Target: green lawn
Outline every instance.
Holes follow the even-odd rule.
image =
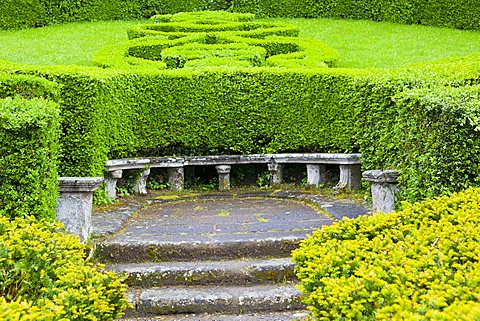
[[[383,22],[319,19],[261,19],[265,21],[287,22],[300,26],[301,36],[319,39],[337,50],[341,56],[338,66],[359,68],[372,67],[386,68],[421,62],[425,62],[450,57],[466,55],[480,51],[480,32],[420,26],[402,25]],[[42,65],[70,64],[88,66],[92,65],[91,60],[92,55],[106,45],[127,39],[126,30],[129,26],[143,22],[141,21],[109,21],[111,22],[75,23],[34,29],[10,31],[0,31],[0,58],[19,63]]]

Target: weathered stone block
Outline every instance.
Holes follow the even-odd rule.
[[[280,185],[283,181],[283,170],[284,166],[283,164],[279,164],[274,161],[271,163],[267,164],[271,177],[270,181],[271,185]]]
[[[382,212],[388,213],[395,210],[395,203],[397,199],[397,195],[400,191],[398,184],[398,177],[399,173],[395,170],[372,170],[363,172],[364,179],[371,183],[372,203],[373,211],[377,212],[381,211]]]
[[[219,165],[215,167],[219,176],[219,190],[221,191],[225,191],[230,190],[230,176],[231,166],[229,165]]]
[[[326,167],[325,165],[313,164],[308,164],[306,165],[307,169],[307,185],[312,186],[322,186],[322,188],[326,181]]]
[[[100,187],[103,178],[97,177],[92,178],[74,177],[64,177],[59,179],[59,186],[60,194],[56,209],[57,219],[62,222],[69,233],[79,236],[81,241],[84,242],[88,240],[91,232],[91,217],[93,198],[93,192]]]
[[[171,189],[175,191],[182,191],[184,187],[184,168],[183,166],[181,167],[176,167],[168,168],[168,178],[171,185]]]
[[[350,165],[339,165],[340,169],[340,178],[338,183],[335,188],[345,188],[351,190],[359,190],[361,187],[361,165],[357,164]]]
[[[109,171],[105,179],[105,189],[109,198],[114,199],[116,199],[116,186],[119,179],[122,178],[123,172],[122,170]]]
[[[148,177],[150,173],[150,169],[146,169],[142,171],[141,171],[136,179],[134,187],[134,192],[139,194],[146,195],[147,193],[146,185]]]

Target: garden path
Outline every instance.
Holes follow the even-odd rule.
[[[203,321],[244,320],[271,320],[284,321],[295,320],[306,315],[305,308],[299,301],[300,293],[295,287],[294,265],[290,260],[290,253],[307,234],[344,216],[353,217],[368,213],[366,206],[346,199],[341,199],[313,194],[292,193],[285,191],[236,194],[178,195],[136,197],[126,202],[94,214],[94,233],[98,235],[96,255],[107,264],[109,270],[126,274],[129,287],[128,295],[134,307],[127,312],[127,317],[140,318],[134,320],[192,320]]]

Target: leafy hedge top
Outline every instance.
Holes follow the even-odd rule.
[[[155,23],[139,26],[128,31],[130,41],[105,48],[95,56],[96,63],[103,67],[146,69],[154,68],[159,69],[194,68],[217,66],[240,67],[255,67],[264,66],[288,68],[309,68],[324,67],[333,64],[338,57],[336,51],[317,40],[298,38],[298,28],[285,24],[270,24],[254,22],[252,14],[241,14],[219,11],[211,12],[180,13],[175,15],[155,16],[151,19]]]
[[[301,282],[300,288],[306,296],[305,300],[318,320],[477,320],[480,316],[480,296],[478,292],[480,285],[480,189],[476,188],[450,196],[405,206],[404,210],[388,214],[378,214],[353,220],[345,220],[318,231],[302,243],[301,247],[293,252],[293,257],[297,264],[297,275]]]

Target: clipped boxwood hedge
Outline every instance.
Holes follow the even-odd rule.
[[[58,232],[61,228],[60,224],[26,218],[18,218],[11,220],[0,215],[0,321],[13,321],[98,320],[113,320],[121,316],[127,304],[125,293],[126,286],[111,272],[102,272],[102,266],[92,264],[87,258],[88,252],[87,246],[78,242],[77,238],[71,235]]]
[[[233,11],[254,13],[263,17],[289,17],[355,19],[379,21],[388,21],[398,23],[430,25],[453,28],[478,30],[480,26],[480,8],[475,1],[463,0],[440,0],[436,1],[420,0],[346,0],[339,1],[330,0],[233,0],[232,5]]]
[[[344,0],[340,1],[328,0],[155,0],[85,0],[81,1],[71,0],[5,0],[0,3],[0,29],[36,27],[65,22],[148,18],[156,14],[167,14],[185,11],[216,10],[224,10],[253,13],[259,16],[278,17],[301,17],[314,18],[319,17],[349,19],[356,19],[414,24],[421,24],[462,29],[480,29],[480,8],[475,1],[465,0],[440,0],[436,1],[420,0]]]
[[[406,204],[402,211],[385,214],[377,214],[339,222],[317,231],[305,240],[293,254],[301,290],[305,296],[304,300],[317,320],[478,320],[480,316],[480,297],[478,291],[480,284],[480,188],[411,205]]]
[[[51,24],[78,21],[88,21],[148,18],[156,14],[166,14],[187,11],[212,10],[219,10],[227,8],[227,0],[109,0],[84,0],[80,1],[74,0],[3,0],[0,4],[0,29],[39,27]]]
[[[0,144],[0,215],[11,217],[30,215],[51,219],[55,218],[55,209],[58,195],[57,170],[57,159],[59,148],[59,109],[55,103],[36,98],[29,100],[18,98],[0,100],[0,136],[2,140]]]
[[[94,56],[94,60],[99,66],[120,69],[155,69],[194,68],[224,65],[246,67],[270,66],[290,68],[314,68],[332,66],[338,58],[338,53],[327,45],[315,39],[298,38],[299,31],[297,27],[283,23],[265,23],[253,21],[253,15],[249,14],[228,13],[220,11],[184,13],[152,17],[154,24],[146,24],[131,28],[128,32],[130,40],[106,47]]]

